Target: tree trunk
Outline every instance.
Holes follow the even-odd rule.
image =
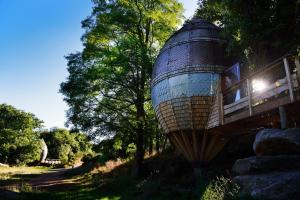
[[[148,139],[149,143],[148,141],[149,145],[148,143],[149,147],[148,145],[149,149],[148,147],[149,153],[149,155],[152,155],[153,153],[153,138],[151,134],[149,137],[149,141]]]
[[[132,177],[137,178],[141,177],[142,173],[142,167],[144,156],[144,130],[144,125],[145,113],[143,103],[145,101],[140,101],[136,104],[137,112],[137,120],[138,124],[136,136],[136,147],[135,162],[132,171]]]
[[[160,142],[159,131],[157,131],[155,137],[156,137],[155,141],[156,139],[156,144],[155,142],[156,146],[155,144],[156,150],[156,152],[159,153],[160,151]]]

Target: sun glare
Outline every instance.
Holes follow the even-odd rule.
[[[267,87],[267,85],[265,81],[261,80],[254,79],[252,82],[253,93],[254,92],[261,92],[265,91],[265,90]]]

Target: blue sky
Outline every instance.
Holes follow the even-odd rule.
[[[67,106],[63,101],[63,96],[58,92],[60,83],[65,80],[68,74],[66,68],[66,62],[64,56],[82,49],[80,38],[83,33],[80,22],[90,14],[92,6],[91,0],[0,0],[0,103],[6,103],[26,111],[34,113],[37,117],[43,120],[46,128],[55,127],[64,127],[65,117],[65,113]],[[196,7],[197,0],[180,0],[184,5],[186,10],[185,15],[187,18],[192,15]]]

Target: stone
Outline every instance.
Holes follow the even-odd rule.
[[[259,156],[257,157],[255,156],[243,159],[240,159],[235,162],[232,168],[233,173],[240,175],[241,175],[266,172],[275,171],[299,170],[300,170],[300,155],[279,155],[277,156]]]
[[[300,200],[300,171],[292,171],[290,172],[273,172],[265,174],[252,175],[238,176],[233,179],[237,184],[241,186],[242,190],[242,193],[250,194],[254,198],[264,199],[281,200]]]
[[[289,129],[284,130],[276,129],[266,129],[262,130],[258,133],[257,133],[253,146],[254,152],[255,150],[256,155],[260,156],[263,155],[272,155],[293,154],[300,154],[300,128],[291,128]]]

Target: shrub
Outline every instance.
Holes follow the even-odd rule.
[[[209,183],[204,192],[201,198],[201,200],[227,200],[236,199],[238,198],[239,186],[231,181],[230,179],[222,177],[217,177],[216,179]]]

